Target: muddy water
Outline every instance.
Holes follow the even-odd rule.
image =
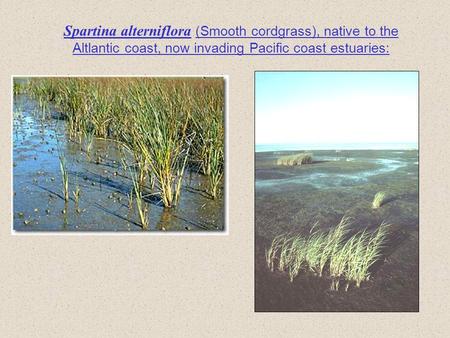
[[[50,107],[47,113],[51,118],[42,119],[42,113],[35,101],[24,95],[18,95],[14,100],[13,139],[13,210],[14,214],[13,229],[19,231],[103,231],[142,231],[135,205],[130,210],[128,196],[132,190],[132,182],[130,178],[130,168],[124,168],[121,163],[121,159],[124,155],[128,163],[132,163],[132,159],[121,151],[115,142],[95,138],[88,155],[87,150],[88,141],[84,139],[69,141],[66,130],[66,124],[57,111]],[[219,231],[224,229],[224,199],[212,200],[204,192],[207,183],[204,177],[194,172],[187,170],[179,204],[176,208],[165,209],[157,195],[150,195],[145,199],[149,206],[150,231],[160,230],[171,231]],[[63,197],[62,181],[58,153],[63,153],[66,159],[69,176],[70,200],[66,206]],[[77,206],[73,193],[78,185],[80,189],[80,198]],[[152,193],[149,188],[146,193]]]
[[[332,151],[314,151],[314,164],[297,167],[283,167],[275,165],[277,156],[293,152],[272,152],[256,153],[255,166],[255,296],[256,311],[418,311],[418,151],[416,150],[347,150],[339,153]],[[361,288],[352,287],[348,290],[330,291],[331,281],[325,277],[320,278],[303,270],[292,284],[286,275],[280,272],[270,272],[265,263],[264,251],[276,235],[284,233],[307,233],[316,221],[324,231],[337,224],[344,214],[353,217],[352,230],[372,229],[384,221],[392,223],[391,232],[381,260],[372,268],[370,281],[363,283]],[[388,196],[386,204],[376,211],[371,208],[373,197],[379,191],[385,191]]]

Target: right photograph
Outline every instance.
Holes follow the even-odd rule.
[[[255,98],[255,312],[419,312],[419,71],[256,71],[254,80]]]

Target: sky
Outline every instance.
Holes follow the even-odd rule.
[[[298,144],[313,145],[317,148],[322,144],[334,144],[407,143],[418,144],[418,72],[256,72],[255,87],[256,145],[279,144]]]

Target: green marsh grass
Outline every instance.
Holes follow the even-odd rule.
[[[329,230],[327,234],[323,236],[323,242],[322,246],[323,248],[319,258],[319,263],[318,272],[319,276],[322,276],[326,265],[330,263],[331,258],[339,249],[341,247],[345,237],[347,235],[350,222],[350,218],[345,216],[344,216],[336,227],[330,230]]]
[[[134,199],[136,203],[138,213],[141,225],[144,230],[147,230],[149,227],[149,210],[147,204],[144,200],[143,197],[142,186],[140,185],[138,175],[135,173],[131,172],[132,182],[133,182],[134,194]],[[130,197],[130,203],[132,203],[132,197]]]
[[[384,192],[379,192],[375,194],[372,204],[372,208],[375,209],[377,209],[381,207],[386,201],[386,193]]]
[[[128,209],[131,210],[132,210],[133,206],[133,192],[131,192],[127,194],[128,200]]]
[[[72,193],[73,195],[76,208],[78,208],[79,204],[80,194],[81,194],[81,190],[78,184],[77,183],[75,189]]]
[[[85,150],[88,157],[89,159],[91,156],[91,151],[93,146],[94,140],[94,135],[92,132],[88,132],[86,133],[85,134]]]
[[[338,290],[341,279],[344,275],[349,261],[352,257],[352,250],[355,241],[355,237],[353,236],[336,249],[332,254],[330,258],[329,268],[330,272],[330,276],[332,279],[331,290]]]
[[[311,271],[317,274],[321,273],[321,256],[326,244],[325,236],[323,233],[315,232],[309,237],[305,247],[305,261]]]
[[[342,281],[346,282],[345,291],[353,282],[358,289],[362,282],[370,279],[370,269],[377,260],[381,257],[382,251],[390,225],[384,222],[372,233],[365,230],[349,235],[349,227],[352,221],[347,217],[343,217],[338,225],[327,232],[311,231],[309,236],[295,235],[280,235],[274,238],[270,247],[266,249],[265,255],[267,267],[273,272],[278,261],[278,271],[287,272],[291,283],[301,271],[310,271],[317,275],[322,277],[326,270],[331,281],[331,290],[338,291]]]
[[[270,247],[265,251],[266,262],[268,267],[271,271],[274,271],[275,266],[275,262],[277,258],[277,254],[281,246],[285,239],[285,235],[279,235],[274,238],[272,242]]]
[[[286,155],[282,156],[277,159],[277,165],[294,166],[300,166],[305,164],[309,164],[313,162],[313,154],[311,153],[297,153],[299,154]]]
[[[60,169],[62,179],[63,195],[64,201],[67,203],[69,200],[69,178],[66,159],[63,153],[61,152],[59,153]]]
[[[180,98],[175,98],[159,86],[152,88],[157,94],[153,96],[146,92],[149,88],[145,87],[131,93],[130,108],[134,113],[135,121],[133,138],[138,149],[143,158],[143,162],[147,163],[155,177],[159,193],[165,207],[171,207],[176,205],[180,195],[182,182],[191,144],[190,140],[194,135],[187,135],[187,127],[190,115],[182,111],[180,106],[171,105],[171,100],[180,100]],[[174,91],[173,96],[178,94]]]
[[[26,89],[26,87],[25,83],[17,81],[18,80],[14,79],[13,84],[13,95],[18,95],[24,93]]]
[[[295,238],[294,237],[288,238],[290,237],[285,237],[282,242],[280,248],[280,252],[278,266],[278,270],[280,271],[284,271],[288,268],[292,258],[293,258],[292,253],[292,247],[291,245]]]
[[[85,135],[85,149],[89,158],[93,138],[112,140],[128,151],[134,156],[135,163],[131,166],[138,168],[137,179],[142,194],[149,184],[154,194],[159,195],[162,203],[167,208],[176,206],[183,192],[183,182],[186,170],[204,175],[206,184],[202,189],[213,199],[218,198],[221,194],[224,182],[224,146],[225,142],[224,123],[224,80],[219,78],[63,78],[32,78],[23,89],[31,96],[47,111],[50,103],[66,122],[70,140],[76,140]],[[49,114],[44,114],[42,118],[49,118]]]
[[[220,186],[223,180],[224,171],[223,170],[224,155],[223,152],[223,145],[219,145],[213,144],[211,147],[211,158],[210,158],[208,179],[209,185],[207,191],[212,197],[214,199],[218,198]]]
[[[224,105],[223,96],[218,89],[212,88],[209,92],[205,92],[201,102],[196,103],[196,109],[192,110],[191,128],[197,136],[194,140],[192,161],[198,164],[202,173],[208,177],[209,185],[207,191],[213,198],[217,198],[219,193],[219,188],[223,180],[224,168],[224,119],[223,115]]]
[[[294,278],[298,275],[302,267],[307,260],[308,245],[306,244],[306,240],[300,236],[295,236],[291,241],[287,240],[288,243],[290,243],[289,256],[286,260],[286,264],[288,268],[288,273],[290,281],[293,282]]]
[[[370,267],[381,257],[382,253],[389,230],[391,226],[389,223],[383,222],[378,228],[374,234],[368,239],[364,253],[362,262],[359,265],[360,272],[355,280],[357,287],[359,287],[361,282],[365,280],[369,280],[370,276]]]
[[[367,243],[370,236],[366,231],[364,231],[353,236],[348,242],[350,244],[348,248],[348,257],[346,263],[345,270],[341,273],[347,282],[346,287],[346,291],[347,291],[351,281],[356,282],[356,286],[359,287],[362,280],[360,280],[360,276],[364,274],[364,280],[366,272],[363,265],[367,248]]]

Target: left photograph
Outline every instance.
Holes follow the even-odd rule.
[[[185,232],[220,232],[225,230],[225,102],[226,80],[222,77],[16,77],[12,78],[13,149],[13,230],[21,232],[46,231],[62,231]]]

